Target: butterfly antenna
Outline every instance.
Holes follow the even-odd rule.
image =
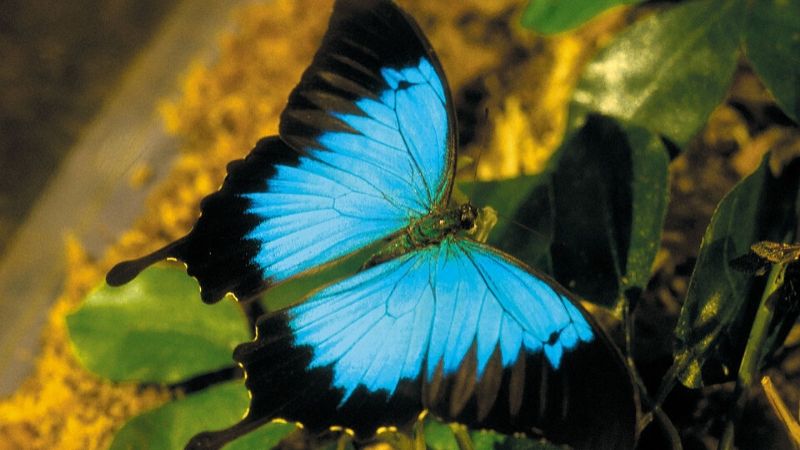
[[[481,144],[478,151],[474,166],[473,182],[477,181],[478,177],[478,172],[481,159],[485,148],[486,148],[488,139],[488,133],[484,133]],[[489,111],[488,107],[484,107],[484,122],[488,124],[489,115]]]
[[[550,241],[551,237],[548,236],[543,233],[524,224],[506,215],[494,210],[494,214],[500,219],[516,226],[523,230],[532,234],[543,241]]]

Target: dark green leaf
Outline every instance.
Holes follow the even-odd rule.
[[[613,308],[619,306],[631,289],[641,289],[647,283],[659,242],[668,197],[667,168],[668,161],[665,149],[657,137],[640,128],[630,127],[628,134],[612,120],[598,116],[590,116],[582,129],[566,141],[561,150],[558,168],[553,177],[555,220],[552,253],[555,279],[591,301]]]
[[[522,16],[522,25],[544,34],[554,34],[576,28],[595,16],[604,11],[618,5],[638,3],[638,0],[573,0],[569,1],[557,0],[531,0]]]
[[[510,180],[462,185],[465,191],[474,192],[473,203],[479,206],[489,205],[500,211],[500,221],[490,236],[490,243],[544,272],[553,274],[558,281],[591,301],[613,308],[619,305],[629,291],[643,288],[649,279],[652,263],[658,248],[668,197],[667,154],[659,138],[646,130],[632,126],[626,131],[609,118],[590,116],[583,127],[566,140],[553,163],[554,169],[541,175]]]
[[[800,31],[800,2],[793,0],[758,0],[752,2],[747,18],[745,34],[747,56],[761,79],[773,94],[785,113],[796,121],[800,120]]]
[[[231,382],[225,384],[214,386],[135,417],[125,424],[115,437],[111,445],[111,450],[145,449],[156,450],[162,449],[167,450],[183,448],[192,436],[203,431],[225,428],[239,421],[246,410],[249,402],[249,397],[246,389],[241,382]],[[269,449],[277,445],[280,440],[295,429],[295,425],[284,423],[270,423],[224,447],[225,450],[243,450],[257,448]]]
[[[760,167],[752,174],[741,181],[719,204],[706,231],[675,333],[678,341],[674,355],[678,378],[688,387],[700,387],[703,383],[723,381],[726,373],[735,373],[761,293],[751,274],[736,270],[729,263],[736,258],[747,253],[753,243],[763,240],[783,241],[794,232],[797,222],[796,202],[800,177],[800,161],[789,165],[777,177],[772,174],[766,157]]]
[[[742,0],[699,0],[686,2],[661,13],[655,13],[620,34],[609,46],[602,50],[586,68],[573,96],[574,105],[570,120],[573,125],[580,124],[586,112],[596,112],[617,118],[624,122],[635,124],[667,137],[682,146],[705,124],[709,115],[723,97],[730,83],[737,62],[742,15]]]
[[[149,382],[172,383],[232,365],[231,353],[235,346],[251,338],[247,323],[238,306],[231,298],[212,306],[205,305],[200,299],[197,283],[179,267],[151,267],[125,286],[114,288],[104,284],[89,294],[80,308],[66,318],[73,346],[80,361],[91,371],[114,381],[132,380]]]
[[[631,159],[633,166],[631,184],[633,203],[632,231],[627,256],[627,269],[621,283],[624,290],[637,287],[643,289],[651,278],[652,266],[660,245],[662,228],[669,200],[668,153],[661,140],[653,134],[637,127],[627,127],[626,132],[631,151]]]
[[[798,297],[798,288],[800,288],[800,265],[796,262],[787,264],[783,279],[779,281],[778,288],[768,300],[773,311],[773,316],[769,326],[759,360],[759,369],[770,360],[774,352],[783,345],[788,335],[795,325],[800,312],[800,297]]]

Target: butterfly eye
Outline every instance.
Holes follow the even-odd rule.
[[[475,207],[468,203],[460,206],[460,216],[459,218],[461,229],[466,230],[471,230],[475,225],[478,213]]]

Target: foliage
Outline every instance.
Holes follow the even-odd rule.
[[[579,0],[567,2],[555,0],[531,0],[522,17],[522,24],[541,33],[552,34],[563,32],[573,29],[606,10],[620,5],[638,3],[638,0]]]
[[[199,290],[195,282],[179,267],[152,267],[124,287],[117,289],[103,284],[89,294],[81,307],[66,319],[77,357],[86,367],[97,374],[115,381],[133,380],[158,383],[174,383],[230,365],[230,356],[234,347],[251,336],[244,316],[233,301],[222,302],[210,311],[197,301]]]
[[[684,305],[675,333],[677,340],[675,359],[681,368],[676,375],[689,387],[701,387],[703,379],[718,374],[715,381],[721,381],[721,373],[735,372],[752,322],[752,305],[756,305],[763,289],[752,275],[732,267],[729,262],[747,253],[754,243],[764,240],[782,241],[795,239],[794,230],[797,225],[797,196],[800,179],[800,163],[781,168],[778,174],[771,173],[768,156],[755,172],[741,181],[720,203],[705,234]],[[795,317],[787,317],[792,323]]]
[[[544,173],[501,181],[460,183],[459,190],[470,193],[473,204],[494,206],[502,219],[490,237],[490,243],[547,273],[590,302],[610,308],[620,315],[633,308],[650,280],[669,200],[668,163],[701,129],[724,96],[743,57],[753,67],[786,115],[796,121],[800,112],[800,51],[795,24],[800,23],[800,3],[778,0],[699,0],[659,8],[621,33],[586,66],[572,98],[567,135]],[[674,364],[655,399],[643,389],[643,399],[658,403],[668,394],[674,378],[691,388],[731,380],[736,373],[742,392],[750,386],[741,378],[746,364],[760,371],[779,347],[797,316],[797,307],[771,307],[788,302],[790,289],[782,287],[796,276],[795,261],[762,263],[773,275],[767,283],[755,273],[730,265],[758,241],[793,242],[797,240],[799,163],[768,153],[757,170],[739,183],[719,204],[704,237],[675,334]],[[98,288],[68,321],[76,353],[89,369],[112,380],[175,383],[231,365],[230,352],[234,345],[250,337],[246,323],[230,301],[212,309],[200,303],[196,285],[177,268],[154,268],[123,289]],[[136,418],[120,431],[113,448],[172,448],[197,431],[233,424],[247,407],[246,393],[239,383],[217,384]],[[609,7],[632,2],[607,0],[565,2],[533,1],[526,11],[522,23],[544,33],[560,32],[576,26]],[[263,307],[274,310],[296,302],[309,290],[359,268],[363,254],[308,279],[300,279],[266,295]],[[540,443],[475,430],[469,435],[476,448],[533,448]],[[453,428],[428,419],[424,428],[429,449],[459,448]],[[292,425],[273,424],[243,439],[269,446],[294,430]]]
[[[222,428],[238,421],[249,402],[249,397],[241,382],[229,382],[224,384],[216,385],[197,393],[175,401],[138,416],[127,423],[117,434],[110,448],[114,450],[147,448],[152,449],[169,449],[182,448],[189,439],[196,434],[205,430]],[[225,447],[228,450],[244,450],[256,448],[271,448],[296,428],[293,424],[276,422],[271,423]]]
[[[644,129],[632,127],[629,135],[614,121],[601,116],[590,116],[584,126],[567,139],[552,161],[550,170],[543,174],[504,181],[477,182],[475,186],[462,186],[463,191],[474,192],[472,202],[493,205],[501,216],[511,220],[502,221],[490,236],[490,243],[547,273],[553,274],[559,282],[591,301],[612,308],[619,308],[629,293],[643,289],[648,280],[660,237],[668,196],[666,151],[658,137]],[[520,232],[515,223],[531,229],[536,233]]]

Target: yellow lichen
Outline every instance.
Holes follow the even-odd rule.
[[[0,449],[107,449],[115,431],[130,417],[161,404],[171,398],[167,390],[133,384],[114,384],[90,374],[79,365],[70,348],[64,318],[92,288],[102,281],[105,272],[115,261],[138,256],[186,232],[197,216],[199,200],[217,188],[222,181],[227,161],[245,156],[258,137],[276,132],[277,119],[287,94],[310,59],[324,28],[326,16],[304,2],[283,0],[274,4],[245,7],[238,14],[239,30],[222,38],[219,61],[214,67],[194,66],[185,79],[183,97],[176,103],[165,103],[161,108],[167,128],[183,138],[184,150],[168,180],[158,187],[148,203],[144,218],[121,237],[100,263],[88,260],[77,242],[70,240],[67,246],[68,272],[63,293],[50,313],[34,373],[12,396],[0,402]],[[294,35],[312,36],[299,42],[289,38]]]
[[[169,396],[166,391],[155,388],[142,388],[134,384],[112,384],[88,373],[79,365],[69,346],[64,317],[102,277],[102,272],[97,265],[90,261],[74,238],[67,242],[68,273],[64,293],[56,302],[51,312],[43,337],[41,350],[34,373],[13,396],[0,403],[0,449],[85,449],[106,448],[115,430],[129,417],[163,403]]]

